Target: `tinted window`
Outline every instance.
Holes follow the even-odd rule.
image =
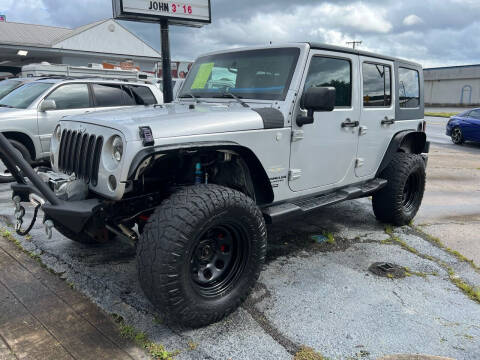
[[[34,82],[20,87],[10,93],[0,100],[0,106],[6,106],[16,108],[26,109],[31,103],[42,95],[48,89],[54,85],[52,83]]]
[[[351,64],[349,60],[315,56],[312,59],[305,86],[305,90],[311,87],[336,87],[336,107],[350,107],[351,105],[352,90],[351,79]]]
[[[130,85],[129,87],[134,98],[135,104],[142,105],[150,105],[157,104],[157,101],[152,92],[148,87],[144,86],[138,86]]]
[[[128,98],[132,96],[129,92],[128,89],[124,88],[120,85],[108,84],[93,84],[93,89],[95,97],[95,105],[98,107],[102,107],[123,106],[128,104]]]
[[[241,98],[272,100],[284,100],[287,94],[300,51],[298,48],[280,48],[278,49],[266,49],[225,53],[202,57],[195,62],[184,84],[180,97],[189,97],[190,92],[199,97],[225,97],[225,92],[230,92]]]
[[[418,71],[410,69],[402,68],[400,66],[398,75],[399,77],[399,104],[401,108],[416,108],[420,106],[420,92],[419,75]]]
[[[56,104],[56,109],[58,110],[87,108],[90,107],[90,101],[88,87],[86,84],[67,84],[60,87],[53,91],[50,95],[45,98],[48,100],[54,100]]]
[[[378,64],[363,63],[362,69],[363,75],[363,102],[365,107],[383,107],[391,105],[391,72],[390,67]]]
[[[3,80],[5,81],[0,81],[0,99],[18,87],[22,84],[22,82],[15,80]]]
[[[478,119],[480,120],[480,110],[476,109],[478,110],[474,110],[470,112],[469,117],[473,118]]]

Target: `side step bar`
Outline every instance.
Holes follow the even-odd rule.
[[[383,187],[387,184],[387,180],[378,178],[373,180],[372,180],[358,186],[349,186],[338,190],[332,193],[295,200],[291,202],[275,205],[262,209],[263,214],[267,223],[273,223],[286,218],[295,216],[312,211],[325,206],[335,204],[344,201],[368,196]]]

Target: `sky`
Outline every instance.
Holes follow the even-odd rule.
[[[345,46],[347,41],[362,40],[361,49],[420,62],[425,67],[480,64],[480,0],[370,0],[366,1],[338,0],[323,1],[313,0],[212,0],[212,23],[200,29],[176,26],[171,27],[170,37],[173,60],[192,60],[204,52],[235,47],[294,41],[312,41]],[[8,21],[29,23],[72,28],[112,16],[112,4],[110,0],[0,0],[0,14],[5,14]],[[128,22],[122,23],[155,48],[160,49],[159,25]]]

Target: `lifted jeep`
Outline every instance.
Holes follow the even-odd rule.
[[[200,57],[193,66],[177,102],[167,105],[87,114],[63,119],[54,131],[51,144],[53,172],[36,173],[0,133],[0,156],[18,182],[12,186],[18,222],[17,229],[22,235],[23,202],[31,201],[43,210],[46,229],[51,236],[52,226],[71,240],[85,243],[102,242],[121,236],[137,243],[137,260],[140,283],[151,302],[172,320],[185,326],[198,327],[218,321],[235,310],[249,295],[258,277],[265,258],[267,242],[266,224],[309,212],[323,206],[350,199],[372,196],[375,216],[381,221],[401,225],[407,224],[417,213],[424,193],[426,160],[429,146],[425,134],[422,68],[417,64],[380,55],[320,44],[302,43],[217,52]]]

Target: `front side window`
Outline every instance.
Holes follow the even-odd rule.
[[[420,90],[419,75],[418,71],[411,69],[404,68],[400,67],[398,76],[399,78],[399,104],[400,108],[418,108],[420,105]]]
[[[129,103],[127,99],[132,95],[128,93],[128,89],[116,84],[93,84],[93,90],[95,99],[95,103],[96,107],[108,107],[123,106]]]
[[[387,107],[391,105],[391,71],[389,66],[379,64],[367,63],[363,63],[362,67],[363,81],[363,101],[364,107]]]
[[[22,85],[22,82],[17,80],[2,80],[4,81],[0,81],[0,99],[7,95],[9,93],[17,88]]]
[[[195,62],[190,71],[181,92],[179,97],[188,97],[193,94],[198,97],[216,98],[231,97],[230,93],[242,98],[265,100],[284,100],[289,89],[290,85],[300,52],[299,48],[280,48],[278,49],[265,49],[225,53],[202,57]]]
[[[81,109],[90,107],[90,100],[88,88],[87,84],[67,84],[59,87],[46,97],[46,100],[54,100],[56,104],[56,110]]]
[[[305,85],[305,90],[311,87],[334,87],[336,90],[336,98],[335,107],[351,107],[352,92],[351,69],[351,64],[349,60],[337,58],[314,56],[311,61],[310,66]]]
[[[7,107],[23,109],[27,108],[46,91],[54,85],[52,83],[38,82],[34,82],[20,87],[10,93],[0,100],[0,107]]]
[[[480,120],[480,110],[476,109],[477,110],[472,110],[469,115],[469,117]]]

